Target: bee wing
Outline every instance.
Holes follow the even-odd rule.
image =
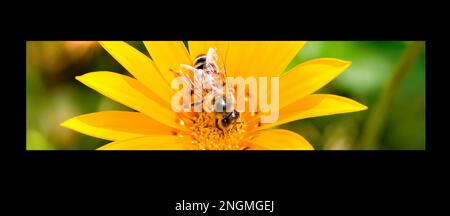
[[[181,77],[183,81],[190,89],[191,90],[193,90],[194,86],[194,83],[192,82],[192,78],[191,78],[193,73],[192,70],[193,69],[191,66],[187,65],[181,64],[178,71],[175,73],[180,77]]]
[[[206,56],[205,65],[205,70],[209,72],[213,72],[216,79],[219,79],[222,83],[225,79],[226,77],[226,72],[223,61],[222,60],[217,53],[215,49],[216,48],[209,48],[208,52]]]
[[[180,66],[180,70],[179,74],[187,79],[189,83],[190,89],[195,91],[194,92],[197,96],[201,97],[201,87],[203,72],[200,70],[194,68],[194,67],[187,65],[181,64]]]
[[[223,61],[222,60],[216,52],[215,48],[210,48],[206,56],[205,65],[205,69],[216,73],[211,73],[211,77],[215,79],[212,80],[212,88],[215,93],[215,95],[224,95],[224,91],[223,91],[225,87],[226,72]],[[234,89],[232,88],[227,88],[226,87],[227,91],[225,94],[226,99],[227,103],[227,107],[233,108],[234,104],[235,104]]]

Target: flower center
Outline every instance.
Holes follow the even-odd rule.
[[[216,122],[216,113],[212,112],[199,112],[193,119],[194,121],[191,127],[191,136],[193,139],[192,143],[198,146],[199,149],[204,150],[241,150],[245,148],[245,146],[239,145],[240,141],[244,138],[246,130],[246,125],[245,121],[240,120],[234,124],[231,125],[227,128],[222,129],[217,127]]]

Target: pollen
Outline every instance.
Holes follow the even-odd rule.
[[[241,150],[246,147],[239,144],[244,137],[246,133],[246,122],[238,122],[228,128],[224,130],[217,127],[215,121],[215,112],[201,112],[193,118],[194,122],[191,127],[191,131],[192,143],[201,150]]]

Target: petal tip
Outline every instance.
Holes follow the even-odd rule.
[[[340,59],[336,59],[341,65],[342,67],[346,69],[352,65],[352,61],[349,61]]]
[[[341,59],[333,58],[327,58],[325,59],[329,61],[329,63],[330,63],[334,64],[338,66],[344,67],[345,69],[351,66],[352,65],[352,61],[345,60]]]
[[[85,81],[84,80],[85,75],[78,75],[80,76],[75,76],[75,79],[81,82]]]
[[[62,127],[66,128],[71,129],[71,125],[72,119],[72,118],[65,121],[60,123],[59,125]]]
[[[368,106],[361,104],[361,111],[369,109],[368,108]]]

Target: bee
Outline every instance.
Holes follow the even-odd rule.
[[[229,88],[225,98],[223,95],[223,86],[225,86],[226,74],[223,64],[219,58],[214,48],[209,48],[207,54],[200,54],[194,61],[194,67],[182,64],[178,73],[183,79],[185,83],[189,88],[191,92],[191,96],[195,95],[202,99],[195,101],[191,105],[197,106],[202,105],[205,101],[212,100],[213,106],[208,108],[210,110],[214,109],[215,121],[216,127],[224,131],[229,128],[237,122],[240,116],[239,112],[234,109],[234,105],[235,101],[233,88]]]

